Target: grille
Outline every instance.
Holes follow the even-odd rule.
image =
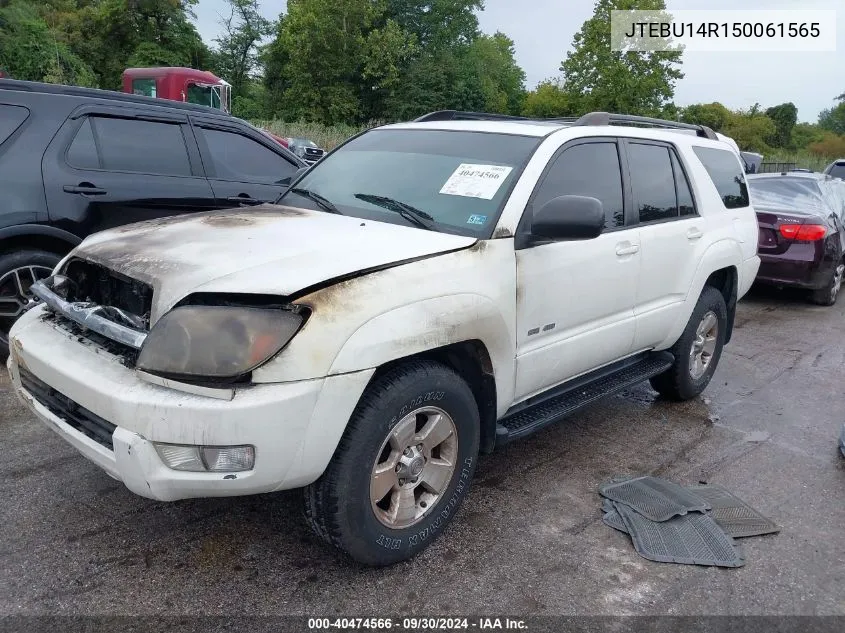
[[[22,386],[27,391],[44,406],[70,426],[108,449],[113,451],[112,435],[117,426],[94,414],[40,380],[27,370],[20,366],[19,371]]]
[[[47,313],[45,320],[54,322],[62,329],[74,336],[89,342],[93,344],[99,348],[120,358],[123,365],[130,368],[134,368],[136,363],[139,351],[129,346],[101,335],[86,328],[60,314],[52,313]]]
[[[103,306],[111,306],[148,320],[151,309],[153,292],[149,285],[120,275],[100,265],[80,259],[73,259],[66,265],[64,273],[74,284],[65,299],[69,301],[84,301]]]

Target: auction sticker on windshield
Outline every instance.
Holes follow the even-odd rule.
[[[512,167],[491,165],[473,164],[460,164],[440,190],[440,194],[479,198],[489,200],[493,198],[512,170]]]

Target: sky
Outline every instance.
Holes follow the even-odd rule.
[[[667,9],[674,10],[712,9],[837,9],[837,52],[730,53],[684,52],[682,71],[686,76],[676,84],[675,101],[678,106],[719,101],[731,109],[748,108],[759,102],[764,108],[790,101],[797,105],[799,122],[816,122],[819,112],[835,105],[834,98],[845,90],[845,0],[667,0]],[[583,22],[592,15],[594,0],[485,0],[485,10],[478,16],[482,31],[489,34],[502,31],[514,40],[516,61],[525,70],[527,87],[532,90],[539,81],[560,75],[559,66]],[[196,8],[198,31],[209,44],[220,33],[220,17],[227,7],[225,0],[201,0]],[[286,9],[286,0],[259,0],[262,14],[273,20]]]

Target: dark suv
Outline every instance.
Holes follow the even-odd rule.
[[[0,358],[6,357],[9,327],[32,300],[29,289],[33,281],[47,276],[60,258],[91,233],[124,224],[178,214],[273,201],[285,190],[297,170],[306,165],[300,158],[246,122],[207,107],[100,90],[0,79]]]

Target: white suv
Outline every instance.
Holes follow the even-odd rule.
[[[365,564],[382,565],[405,559],[425,548],[445,529],[467,492],[480,454],[536,431],[594,400],[647,379],[666,398],[693,399],[708,385],[731,333],[736,305],[758,273],[757,226],[738,154],[708,128],[596,112],[575,121],[535,121],[447,111],[372,130],[351,139],[301,176],[275,205],[159,219],[94,234],[64,259],[34,291],[43,301],[14,324],[8,365],[16,391],[40,419],[91,460],[136,493],[157,500],[253,494],[305,486],[306,517],[320,536]]]

